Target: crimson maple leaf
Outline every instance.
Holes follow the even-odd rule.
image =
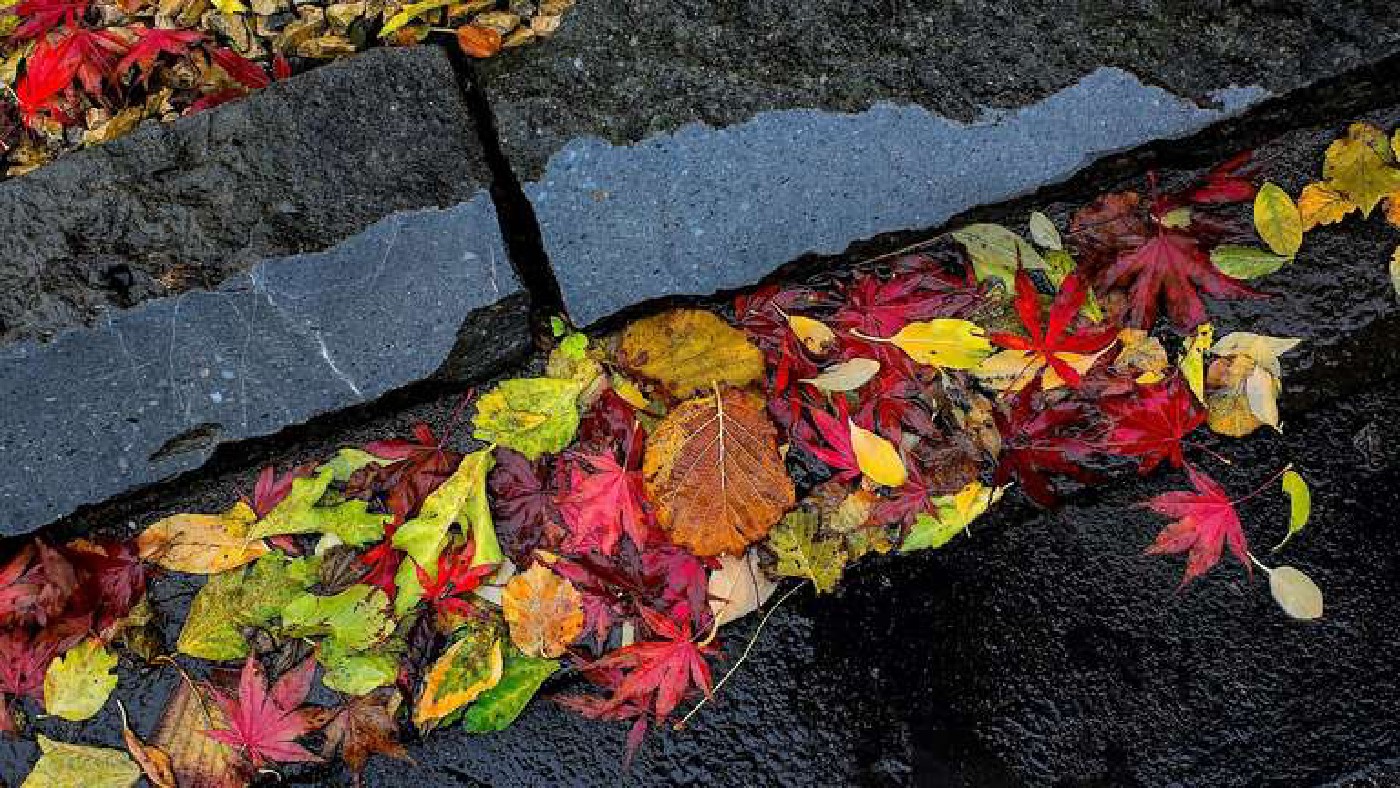
[[[423,598],[437,611],[462,615],[469,615],[473,606],[463,597],[478,588],[482,581],[496,571],[496,564],[471,565],[474,559],[474,543],[468,542],[457,547],[443,550],[438,559],[436,577],[431,576],[421,567],[414,566],[419,584],[423,587]]]
[[[1207,321],[1207,314],[1198,290],[1219,298],[1257,298],[1263,295],[1237,280],[1222,274],[1211,262],[1208,254],[1193,236],[1179,230],[1158,227],[1155,235],[1133,251],[1122,253],[1104,275],[1103,280],[1109,287],[1126,282],[1129,286],[1130,308],[1126,320],[1128,326],[1150,329],[1156,318],[1159,302],[1165,302],[1168,315],[1179,328],[1189,329]]]
[[[496,464],[488,477],[489,498],[497,534],[504,552],[522,569],[533,563],[535,549],[557,550],[566,535],[562,519],[555,502],[558,495],[557,480],[561,474],[553,469],[551,460],[545,456],[534,462],[508,448],[498,447],[495,454]]]
[[[624,531],[641,548],[647,545],[654,524],[640,473],[626,469],[610,454],[590,455],[572,452],[565,457],[566,479],[565,489],[558,501],[558,508],[571,532],[564,548],[571,552],[584,552],[592,548],[609,556],[616,552],[618,542]]]
[[[837,412],[835,416],[819,408],[814,407],[807,410],[810,425],[805,421],[797,421],[792,436],[792,444],[827,466],[832,472],[834,481],[849,482],[859,477],[861,472],[851,439],[849,424],[849,409],[845,397],[834,397]]]
[[[260,65],[227,47],[207,47],[211,60],[232,79],[248,89],[260,89],[270,84],[271,79]]]
[[[1207,414],[1188,387],[1177,376],[1149,386],[1136,386],[1134,391],[1124,396],[1104,400],[1100,405],[1111,426],[1104,447],[1110,454],[1137,458],[1139,473],[1147,474],[1164,460],[1177,467],[1185,466],[1182,440],[1206,420]]]
[[[786,315],[798,311],[804,312],[826,305],[830,299],[824,294],[805,288],[781,289],[776,285],[764,285],[752,291],[737,296],[734,305],[735,316],[734,321],[765,354],[772,363],[786,339],[791,333]]]
[[[310,689],[315,670],[314,659],[308,659],[279,678],[269,691],[263,669],[255,656],[250,653],[241,672],[237,698],[231,697],[214,687],[209,690],[222,709],[230,727],[203,731],[204,735],[244,753],[256,768],[268,762],[320,762],[320,758],[297,743],[296,739],[312,731],[316,727],[312,709],[302,706]]]
[[[67,55],[56,45],[42,39],[25,62],[25,72],[18,81],[15,90],[18,107],[26,125],[34,126],[42,116],[46,114],[65,124],[71,120],[67,114],[59,105],[59,97],[71,84],[77,72],[78,63]]]
[[[877,275],[867,274],[854,281],[845,291],[845,303],[834,316],[834,324],[847,331],[856,331],[865,335],[883,337],[893,335],[910,322],[937,317],[955,316],[978,304],[986,292],[973,281],[942,271],[931,259],[915,256],[899,261],[902,273],[883,280]]]
[[[605,643],[618,618],[637,618],[642,608],[671,611],[683,606],[702,628],[709,623],[709,608],[707,604],[708,577],[705,565],[688,551],[666,542],[654,543],[644,552],[629,540],[622,540],[614,557],[593,553],[561,556],[551,567],[554,571],[571,582],[583,597],[586,625],[600,645]]]
[[[256,480],[251,501],[247,502],[259,519],[264,517],[284,499],[290,492],[293,480],[308,477],[314,474],[316,464],[312,462],[296,466],[280,476],[274,466],[266,466],[260,472]]]
[[[1081,464],[1093,449],[1086,432],[1096,424],[1088,407],[1083,403],[1067,400],[1051,404],[1040,403],[1041,383],[1038,377],[1013,397],[1008,408],[993,411],[994,422],[1003,441],[993,482],[999,486],[1014,478],[1021,483],[1028,497],[1045,507],[1054,504],[1056,495],[1047,475],[1058,474],[1083,482],[1090,482],[1097,476]]]
[[[90,0],[22,0],[14,7],[13,12],[22,22],[11,34],[11,38],[16,41],[25,41],[33,39],[42,39],[53,29],[63,23],[73,28],[86,13]]]
[[[204,39],[204,34],[199,31],[152,28],[134,26],[129,30],[138,38],[117,66],[117,73],[124,73],[133,65],[138,66],[138,73],[143,80],[148,76],[158,57],[163,54],[167,54],[178,57],[184,55],[190,47]]]
[[[397,461],[386,465],[372,464],[356,472],[347,483],[346,494],[352,497],[382,496],[387,510],[402,522],[415,515],[426,497],[451,476],[463,458],[463,454],[445,448],[445,438],[440,440],[426,424],[418,423],[412,427],[413,439],[392,439],[367,443],[364,450],[376,456]]]
[[[1185,192],[1185,199],[1192,203],[1204,204],[1241,202],[1253,199],[1257,190],[1254,181],[1256,174],[1255,170],[1249,166],[1252,158],[1252,151],[1245,151],[1216,166],[1203,176],[1200,183]]]
[[[101,95],[103,81],[113,75],[115,60],[127,50],[124,42],[114,34],[105,30],[92,30],[84,28],[71,28],[57,45],[62,57],[72,61],[74,71],[85,92],[94,99]]]
[[[1220,485],[1208,476],[1189,466],[1187,472],[1196,492],[1177,491],[1161,494],[1149,500],[1145,505],[1159,513],[1177,520],[1166,527],[1146,550],[1146,554],[1170,554],[1187,552],[1188,556],[1182,586],[1205,573],[1217,563],[1226,544],[1239,562],[1252,574],[1245,536],[1234,505]]]
[[[1066,277],[1049,310],[1048,321],[1043,331],[1041,327],[1041,311],[1037,290],[1026,270],[1017,268],[1014,305],[1018,316],[1029,337],[999,331],[990,334],[989,339],[998,346],[1026,352],[1040,364],[1042,373],[1045,366],[1052,368],[1070,387],[1079,387],[1081,374],[1060,354],[1090,355],[1100,352],[1116,339],[1117,327],[1107,325],[1073,332],[1068,330],[1087,297],[1088,290],[1078,273]]]

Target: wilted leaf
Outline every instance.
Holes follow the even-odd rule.
[[[408,759],[407,751],[398,740],[398,730],[394,718],[399,696],[396,692],[382,691],[374,694],[349,700],[325,728],[326,741],[321,754],[328,757],[337,752],[354,774],[359,775],[372,755],[381,755],[404,760]]]
[[[255,560],[269,550],[264,541],[249,538],[249,528],[257,519],[255,512],[246,503],[238,502],[224,514],[216,515],[195,514],[177,514],[163,519],[146,528],[137,538],[137,549],[142,558],[174,571],[196,574],[214,574],[242,566]]]
[[[425,13],[452,5],[455,0],[422,0],[418,2],[406,4],[395,14],[388,19],[380,31],[380,38],[387,38]]]
[[[515,720],[538,691],[540,687],[559,667],[558,661],[525,656],[514,649],[507,649],[505,656],[502,676],[496,684],[482,693],[466,710],[463,716],[463,728],[472,733],[494,732],[504,730]]]
[[[819,518],[814,513],[797,511],[787,515],[769,534],[768,545],[779,558],[775,572],[782,576],[804,578],[812,581],[819,594],[832,591],[841,577],[848,558],[844,548],[844,539],[838,536],[834,538],[818,538]]]
[[[381,642],[393,632],[394,622],[388,615],[389,600],[383,589],[363,584],[352,586],[333,596],[319,596],[307,593],[294,598],[281,610],[282,632],[292,637],[309,637],[324,638],[329,653],[364,650]]]
[[[448,532],[454,521],[468,525],[474,545],[473,565],[500,563],[503,557],[495,533],[486,492],[487,474],[494,465],[492,449],[486,448],[465,456],[453,474],[424,500],[419,515],[400,526],[393,536],[393,546],[408,553],[416,563],[435,577],[438,558],[448,540]]]
[[[1008,294],[1014,290],[1014,278],[1016,270],[1021,267],[1031,270],[1043,269],[1046,265],[1040,254],[1028,243],[1017,234],[999,224],[972,224],[952,232],[952,237],[965,247],[972,261],[973,268],[979,281],[991,278],[1002,282]]]
[[[992,351],[992,346],[981,327],[967,320],[947,318],[939,318],[927,321],[909,323],[893,336],[888,338],[867,337],[857,334],[868,341],[895,344],[917,362],[932,366],[955,369],[971,369],[978,366]]]
[[[580,596],[571,583],[542,564],[536,563],[524,572],[514,576],[506,583],[501,605],[512,642],[526,656],[540,658],[558,658],[583,633],[584,613]]]
[[[884,438],[857,425],[852,421],[848,420],[851,444],[860,469],[865,476],[876,484],[894,488],[902,486],[908,478],[906,467],[894,445]]]
[[[1165,348],[1159,339],[1140,329],[1122,329],[1119,333],[1120,350],[1114,361],[1114,367],[1125,368],[1137,372],[1136,382],[1143,385],[1150,385],[1162,381],[1171,365]]]
[[[677,543],[702,556],[743,552],[747,545],[763,537],[794,502],[794,488],[778,450],[776,429],[768,418],[762,400],[737,390],[729,389],[685,402],[669,413],[648,437],[643,468],[648,492],[657,505],[657,519]]]
[[[117,658],[107,650],[99,640],[90,637],[51,662],[44,680],[44,705],[47,713],[71,721],[82,721],[93,717],[106,703],[118,680],[112,670],[117,666]]]
[[[76,745],[55,741],[40,734],[38,740],[41,756],[35,767],[22,784],[21,788],[130,788],[141,778],[141,770],[126,753],[113,749]]]
[[[1279,550],[1297,533],[1307,526],[1311,513],[1311,497],[1309,487],[1304,479],[1296,471],[1288,470],[1282,476],[1281,484],[1283,490],[1290,500],[1290,517],[1287,535],[1273,550]]]
[[[1316,620],[1323,616],[1323,601],[1322,592],[1309,576],[1297,569],[1289,566],[1280,566],[1269,571],[1269,578],[1271,594],[1286,614],[1293,618],[1301,620]]]
[[[1296,347],[1302,340],[1297,338],[1275,337],[1247,332],[1233,332],[1221,338],[1210,350],[1213,354],[1221,356],[1243,355],[1249,357],[1275,377],[1281,377],[1282,372],[1278,357]]]
[[[1258,234],[1275,254],[1292,259],[1297,253],[1303,241],[1303,227],[1298,207],[1284,190],[1272,182],[1266,182],[1256,194],[1253,211],[1253,219]]]
[[[456,34],[458,45],[463,52],[470,57],[481,59],[492,57],[501,50],[503,42],[500,32],[492,28],[474,24],[458,27]]]
[[[179,788],[244,788],[248,781],[241,758],[230,747],[206,736],[201,732],[228,726],[227,719],[209,691],[202,686],[181,680],[175,687],[158,724],[153,740],[154,747],[167,754]]]
[[[497,684],[503,676],[503,647],[495,627],[489,625],[474,623],[466,628],[463,635],[442,654],[429,670],[413,714],[414,724],[421,730],[427,730],[445,717],[473,701],[484,692]]]
[[[1252,408],[1247,388],[1251,376],[1258,368],[1253,359],[1246,356],[1216,358],[1211,364],[1207,381],[1208,388],[1205,402],[1208,413],[1208,424],[1214,432],[1233,437],[1241,437],[1249,434],[1263,424]]]
[[[748,341],[744,334],[708,311],[675,309],[634,322],[622,334],[617,360],[625,368],[660,383],[673,398],[681,399],[712,390],[718,383],[743,387],[764,377],[763,354]]]
[[[836,343],[836,335],[829,327],[820,321],[800,315],[787,315],[788,325],[807,350],[817,355],[824,355],[832,350]]]
[[[249,570],[240,569],[213,576],[195,596],[177,644],[178,651],[190,656],[217,661],[239,659],[247,654],[247,646],[241,630],[244,626],[264,626],[279,614],[283,607],[317,581],[317,561],[309,558],[289,559],[279,551],[261,557]]]
[[[1237,437],[1253,431],[1260,423],[1279,428],[1277,397],[1281,389],[1281,369],[1278,356],[1294,348],[1301,340],[1290,338],[1280,338],[1235,331],[1221,339],[1212,349],[1212,353],[1221,357],[1211,364],[1207,389],[1211,428],[1218,432]]]
[[[1253,279],[1271,274],[1279,270],[1289,259],[1255,247],[1235,245],[1221,245],[1211,251],[1211,261],[1222,273],[1236,279]]]
[[[1063,243],[1059,232],[1052,220],[1041,211],[1032,211],[1029,216],[1029,230],[1032,240],[1041,247],[1050,250],[1063,250]]]
[[[954,495],[936,497],[932,499],[934,514],[920,513],[913,526],[900,545],[900,552],[908,552],[919,549],[935,549],[943,546],[959,533],[965,531],[969,524],[983,513],[1000,498],[1004,489],[987,487],[974,480]]]
[[[1310,183],[1303,188],[1297,203],[1304,232],[1320,225],[1329,225],[1339,222],[1351,212],[1357,210],[1357,206],[1348,200],[1345,196],[1321,183]]]
[[[543,453],[554,453],[563,449],[573,440],[579,421],[577,399],[583,388],[578,380],[543,377],[504,380],[480,398],[473,419],[474,435],[477,439],[514,449],[533,461]]]
[[[123,740],[128,752],[145,776],[152,788],[179,788],[170,756],[163,750],[158,747],[144,743],[129,726],[123,708],[122,713],[122,728]]]
[[[880,364],[877,360],[866,358],[854,358],[829,366],[814,378],[803,378],[803,382],[810,384],[822,391],[835,392],[854,391],[864,385],[880,371]]]
[[[757,551],[752,548],[741,556],[724,555],[719,558],[720,566],[709,573],[708,590],[711,608],[716,620],[716,626],[721,627],[758,609],[771,597],[777,586],[762,570]]]

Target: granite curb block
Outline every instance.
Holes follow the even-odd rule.
[[[0,183],[0,282],[0,342],[46,338],[66,329],[102,321],[104,312],[176,293],[191,284],[207,288],[238,275],[263,259],[326,249],[395,211],[447,206],[468,200],[492,182],[476,126],[445,55],[435,47],[377,49],[276,83],[243,99],[167,124],[148,122],[129,136],[67,156],[28,175]]]
[[[890,232],[931,228],[972,207],[1000,202],[1067,178],[1101,156],[1160,140],[1183,137],[1250,107],[1270,94],[1258,87],[1220,89],[1213,94],[1220,109],[1207,109],[1142,82],[1122,69],[1104,67],[1039,102],[965,125],[933,114],[921,107],[883,103],[856,115],[806,109],[765,111],[738,125],[717,129],[696,123],[633,145],[614,145],[594,137],[573,140],[551,158],[540,181],[526,185],[567,309],[577,324],[585,326],[648,299],[674,295],[703,295],[751,284],[806,253],[839,254],[855,242]]]
[[[326,252],[267,260],[215,290],[190,292],[109,315],[102,326],[68,331],[46,346],[23,342],[0,351],[0,465],[10,470],[0,482],[0,536],[30,532],[75,510],[201,465],[220,444],[271,433],[319,415],[369,401],[397,388],[440,374],[467,379],[490,373],[529,351],[528,299],[507,261],[492,201],[485,193],[449,210],[395,214]]]

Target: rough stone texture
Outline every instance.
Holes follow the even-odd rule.
[[[361,403],[445,369],[460,378],[486,374],[519,357],[529,346],[527,299],[506,259],[492,202],[485,193],[450,210],[395,214],[328,251],[265,261],[212,291],[197,290],[109,314],[102,326],[68,331],[49,344],[20,343],[0,350],[0,465],[8,470],[0,484],[0,534],[26,533],[86,505],[201,465],[219,443],[272,433],[318,415]]]
[[[995,202],[1069,175],[1101,153],[1188,132],[1216,117],[1173,96],[1186,96],[1219,108],[1223,88],[1258,85],[1279,93],[1400,49],[1400,21],[1385,3],[1209,4],[1145,3],[944,3],[910,0],[881,4],[649,0],[644,3],[599,0],[578,5],[548,46],[523,48],[480,66],[505,154],[535,199],[545,243],[572,317],[583,325],[646,299],[675,294],[704,294],[750,282],[808,251],[838,251],[879,231],[924,229],[974,205]],[[1027,108],[991,124],[986,107]],[[1113,65],[1167,91],[1144,88]],[[1251,94],[1228,93],[1227,109]]]
[[[490,181],[475,128],[444,56],[436,48],[381,49],[277,83],[249,98],[166,125],[150,122],[126,138],[72,155],[24,177],[0,183],[0,282],[0,340],[47,337],[57,330],[99,320],[104,311],[195,287],[212,288],[263,258],[324,249],[397,210],[449,205],[470,199]]]
[[[883,104],[853,116],[806,109],[765,112],[744,123],[717,130],[696,124],[631,146],[614,146],[594,138],[572,141],[554,156],[540,181],[527,187],[569,313],[584,326],[646,299],[673,294],[702,294],[745,286],[806,253],[838,254],[856,241],[890,232],[935,226],[973,206],[998,202],[1065,178],[1101,154],[1127,149],[1151,140],[1184,136],[1260,98],[1263,91],[1239,89],[1218,93],[1222,110],[1205,110],[1142,83],[1119,69],[1102,69],[1036,104],[970,125],[949,121],[918,107]]]

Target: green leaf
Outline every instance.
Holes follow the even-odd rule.
[[[1277,551],[1286,545],[1293,535],[1303,530],[1309,522],[1311,513],[1311,497],[1309,487],[1304,479],[1296,472],[1288,469],[1282,476],[1282,489],[1289,498],[1290,502],[1290,517],[1288,533],[1285,537],[1273,550]]]
[[[142,775],[140,768],[125,752],[113,749],[76,745],[52,740],[40,734],[37,740],[42,756],[20,788],[73,788],[78,785],[84,788],[129,788],[135,785]]]
[[[286,605],[317,582],[319,558],[311,557],[289,559],[282,552],[272,552],[262,557],[248,569],[242,568],[213,576],[196,595],[177,643],[179,652],[190,656],[217,661],[241,659],[247,655],[247,644],[241,631],[243,627],[264,626],[278,616]]]
[[[474,733],[492,732],[504,730],[515,720],[538,691],[544,681],[558,669],[559,661],[526,656],[512,646],[506,652],[502,677],[496,685],[482,693],[473,704],[466,709],[463,719],[465,730]]]
[[[533,461],[543,453],[554,453],[562,450],[573,440],[579,421],[576,399],[583,388],[579,381],[550,378],[506,379],[479,399],[473,421],[474,435],[477,439],[514,449]]]
[[[418,516],[406,522],[395,532],[392,543],[395,548],[406,551],[430,576],[436,576],[438,557],[447,543],[449,527],[455,522],[468,524],[475,544],[473,566],[500,563],[503,557],[494,529],[486,493],[486,477],[494,462],[493,449],[487,448],[467,455],[448,479],[424,500]]]
[[[483,693],[496,685],[503,677],[504,661],[502,642],[498,625],[489,621],[473,620],[459,631],[459,639],[442,654],[428,671],[413,714],[414,723],[421,730],[427,730],[444,718],[475,700]]]
[[[317,468],[318,473],[327,470],[331,471],[333,481],[342,483],[346,481],[357,471],[371,464],[383,466],[394,462],[394,460],[379,457],[366,451],[351,447],[343,447],[328,461]]]
[[[812,512],[793,511],[774,527],[768,536],[769,546],[780,558],[776,570],[778,575],[811,579],[819,594],[833,590],[841,577],[848,558],[844,550],[843,538],[818,539],[818,516]]]
[[[1257,232],[1274,253],[1290,259],[1296,255],[1303,241],[1303,226],[1299,210],[1290,196],[1280,186],[1267,181],[1257,192],[1254,203],[1253,218]]]
[[[991,278],[1001,281],[1008,293],[1014,292],[1014,279],[1018,264],[1029,270],[1040,270],[1046,267],[1045,261],[1033,247],[1018,235],[1001,225],[983,223],[970,225],[953,232],[952,236],[965,247],[971,259],[975,274],[979,281]]]
[[[326,638],[328,648],[350,652],[362,651],[383,641],[393,632],[394,622],[388,615],[389,600],[384,591],[373,586],[358,583],[332,596],[319,596],[307,593],[294,598],[282,610],[282,631],[293,637],[311,637]]]
[[[400,668],[399,655],[384,653],[346,654],[318,653],[318,660],[326,669],[322,676],[322,683],[328,688],[349,695],[360,696],[365,695],[380,687],[392,685],[396,679]]]
[[[275,508],[253,526],[249,534],[249,539],[259,539],[277,535],[314,533],[333,534],[345,544],[360,545],[379,540],[383,537],[385,523],[391,519],[389,515],[369,513],[367,501],[349,500],[334,505],[316,506],[325,495],[335,475],[335,469],[328,465],[321,467],[316,476],[296,479],[292,483],[290,492]]]
[[[386,38],[424,13],[451,5],[459,0],[422,0],[421,2],[411,3],[402,7],[400,11],[389,18],[380,32],[380,38]]]
[[[1046,274],[1058,291],[1066,278],[1077,269],[1077,264],[1073,258],[1066,250],[1053,250],[1045,254]],[[1086,285],[1086,298],[1080,310],[1080,314],[1096,323],[1102,322],[1104,318],[1102,309],[1092,288]]]
[[[972,481],[956,494],[931,498],[934,514],[920,513],[900,547],[901,553],[921,549],[934,549],[942,547],[956,535],[965,531],[969,524],[984,513],[1001,496],[1003,489],[986,487],[977,481]]]
[[[1029,216],[1028,226],[1032,240],[1041,247],[1050,250],[1063,250],[1063,243],[1060,233],[1051,219],[1040,211],[1032,211]]]
[[[99,640],[91,637],[50,662],[43,683],[44,705],[47,713],[71,721],[82,721],[93,717],[103,707],[118,681],[117,676],[111,672],[117,665],[117,657],[109,652]]]
[[[418,564],[410,555],[403,558],[396,572],[395,578],[396,592],[394,608],[396,616],[402,617],[408,614],[422,598],[424,590],[417,573]]]
[[[1289,259],[1258,248],[1239,245],[1222,245],[1211,251],[1211,261],[1221,273],[1236,279],[1253,279],[1274,273],[1290,260]]]

